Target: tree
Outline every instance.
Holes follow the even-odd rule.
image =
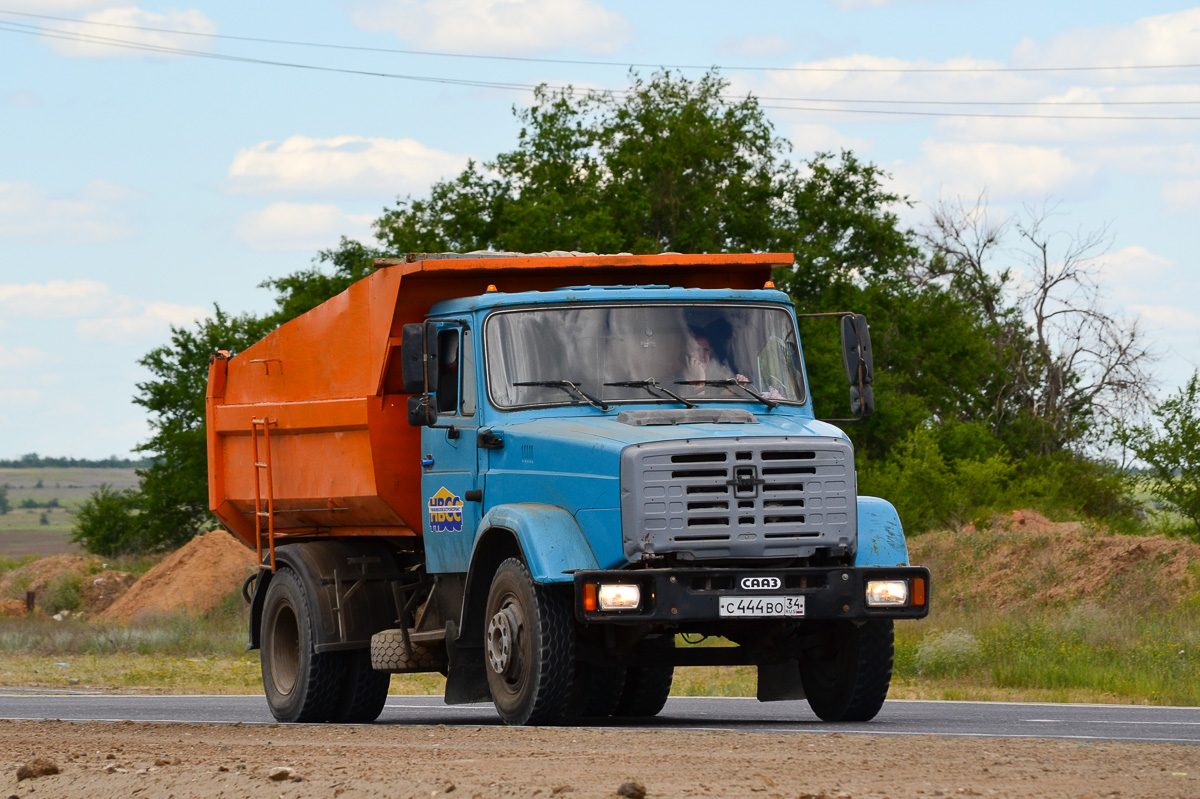
[[[668,251],[701,252],[764,250],[776,243],[773,235],[783,192],[794,183],[795,168],[786,160],[788,145],[776,135],[753,95],[734,101],[727,97],[728,82],[714,72],[694,81],[663,70],[644,80],[634,72],[629,90],[619,93],[538,88],[532,106],[514,111],[522,126],[515,149],[482,166],[473,162],[455,179],[435,183],[427,199],[404,198],[375,222],[382,248],[393,253],[485,249],[532,252],[550,250],[651,253]]]
[[[77,510],[75,525],[70,540],[79,544],[89,552],[107,557],[133,552],[141,551],[144,547],[138,503],[139,491],[132,489],[116,490],[107,484],[101,484]]]
[[[1096,273],[1097,263],[1111,241],[1106,229],[1072,234],[1048,229],[1055,208],[1028,208],[1015,219],[997,223],[991,221],[984,194],[972,206],[944,204],[934,209],[930,226],[920,237],[929,254],[912,279],[919,285],[941,285],[981,310],[998,365],[981,388],[987,399],[986,419],[1019,458],[1027,454],[1047,454],[1101,443],[1121,420],[1132,418],[1149,402],[1152,381],[1149,370],[1155,358],[1135,320],[1126,320],[1106,310]]]
[[[11,503],[8,496],[8,486],[6,485],[0,487],[0,515],[6,515],[11,509]]]
[[[231,316],[215,306],[213,317],[200,322],[194,330],[172,327],[171,342],[151,351],[139,361],[155,377],[138,385],[139,394],[133,401],[150,411],[151,438],[136,450],[154,455],[154,465],[139,471],[141,520],[139,535],[143,549],[169,548],[180,545],[213,522],[208,512],[205,424],[205,397],[209,361],[219,348],[237,352],[261,338],[275,326],[271,321],[247,315]]]
[[[1189,536],[1200,543],[1200,373],[1193,373],[1187,384],[1179,391],[1156,405],[1151,412],[1158,425],[1145,424],[1131,427],[1121,432],[1122,442],[1149,466],[1153,480],[1148,484],[1151,493],[1189,520]]]

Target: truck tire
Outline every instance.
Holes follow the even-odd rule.
[[[892,671],[894,644],[893,621],[889,619],[876,619],[857,625],[849,621],[832,622],[832,643],[801,660],[800,677],[811,708],[818,717],[827,722],[852,721],[869,721],[879,712],[887,696]]]
[[[372,666],[370,650],[362,649],[340,653],[345,661],[345,678],[342,688],[342,693],[330,721],[338,723],[369,723],[375,721],[381,713],[385,705],[390,685],[390,673],[375,671]]]
[[[669,696],[673,680],[674,666],[668,665],[648,665],[644,666],[629,667],[626,671],[625,685],[619,702],[613,715],[620,717],[639,717],[646,718],[655,716],[662,710]],[[663,635],[653,643],[654,648],[673,649],[675,644],[674,635]]]
[[[499,715],[509,725],[537,725],[553,723],[563,715],[571,698],[575,657],[575,639],[571,609],[565,597],[546,586],[535,584],[521,560],[510,558],[501,563],[495,574],[489,591],[484,619],[484,650],[488,686]]]
[[[614,715],[622,699],[626,681],[627,668],[622,667],[602,666],[583,662],[579,662],[576,668],[571,700],[565,715],[569,717],[588,718],[600,718]]]
[[[346,662],[341,653],[318,654],[313,651],[314,629],[307,594],[296,574],[289,569],[279,569],[268,584],[262,612],[262,632],[260,656],[265,694],[272,714],[279,722],[324,722],[332,718],[341,697]]]
[[[411,649],[405,646],[403,632],[399,629],[388,629],[379,632],[372,636],[371,641],[370,656],[372,668],[391,673],[438,672],[445,673],[447,663],[444,647],[434,648],[424,644],[411,642]]]

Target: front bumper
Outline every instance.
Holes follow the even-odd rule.
[[[860,567],[765,569],[712,568],[578,571],[574,573],[575,615],[582,622],[612,624],[634,624],[708,621],[737,622],[763,619],[801,621],[805,619],[838,619],[861,620],[874,618],[911,619],[924,618],[928,614],[930,591],[930,571],[923,567]],[[742,616],[721,616],[720,601],[723,597],[750,598],[767,597],[803,596],[804,614],[784,617]],[[585,607],[585,585],[636,584],[640,587],[641,601],[636,609],[607,611]],[[868,581],[906,580],[910,587],[908,603],[902,606],[872,607],[867,605],[865,594]],[[917,580],[924,581],[916,591]]]

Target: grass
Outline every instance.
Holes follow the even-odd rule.
[[[79,551],[77,547],[71,544],[69,538],[74,525],[74,512],[101,484],[106,483],[120,489],[135,487],[139,482],[134,469],[104,468],[0,468],[0,486],[8,486],[8,498],[13,510],[6,514],[0,514],[0,556],[18,556],[32,554],[48,555]],[[31,500],[39,504],[38,508],[20,508],[21,502]],[[50,500],[58,500],[59,508],[45,508]],[[41,522],[45,513],[46,523]]]

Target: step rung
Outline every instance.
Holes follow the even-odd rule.
[[[254,464],[255,468],[269,468],[269,464],[268,464],[264,462],[255,462]]]

